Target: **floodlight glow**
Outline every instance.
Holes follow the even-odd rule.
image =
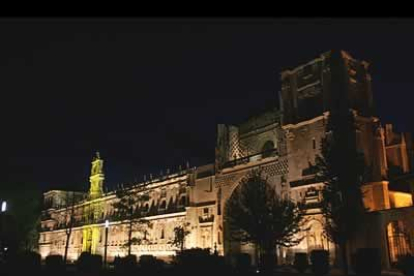
[[[5,212],[7,207],[7,205],[6,201],[3,201],[1,207],[1,212]]]

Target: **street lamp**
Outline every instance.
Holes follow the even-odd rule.
[[[1,205],[0,222],[0,226],[1,230],[5,229],[6,219],[6,214],[2,214],[5,213],[7,208],[7,205],[6,201],[2,201]],[[8,248],[6,247],[7,243],[7,239],[3,239],[3,237],[1,237],[0,242],[0,261],[3,261],[7,252]]]
[[[104,266],[106,269],[107,259],[107,254],[108,238],[109,221],[110,220],[105,220],[105,237],[104,254]]]

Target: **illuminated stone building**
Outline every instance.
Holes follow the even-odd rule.
[[[320,152],[321,139],[325,136],[326,121],[331,110],[344,107],[353,110],[357,124],[357,147],[364,155],[366,164],[371,168],[370,180],[363,187],[367,218],[371,223],[364,228],[357,240],[351,242],[350,255],[359,247],[381,247],[384,267],[389,267],[400,254],[411,252],[414,239],[412,230],[404,231],[413,225],[412,188],[411,173],[413,169],[413,143],[408,133],[395,133],[388,123],[384,127],[375,115],[368,63],[355,60],[345,51],[330,51],[307,63],[281,73],[280,109],[273,109],[254,117],[239,125],[218,125],[215,163],[197,167],[187,167],[176,172],[149,178],[131,186],[131,192],[147,193],[151,199],[135,207],[137,211],[143,212],[152,225],[147,231],[145,243],[132,246],[132,255],[150,254],[167,259],[176,253],[170,242],[173,238],[175,225],[186,226],[190,232],[184,248],[209,248],[227,256],[240,252],[249,252],[254,259],[254,247],[230,242],[224,216],[224,209],[227,201],[240,182],[251,170],[260,168],[281,197],[290,197],[294,202],[304,202],[309,221],[301,234],[304,238],[300,245],[290,248],[278,248],[279,262],[291,262],[295,252],[309,252],[320,247],[329,250],[334,260],[336,251],[334,245],[328,241],[323,231],[323,217],[319,208],[321,183],[315,179],[315,158]],[[39,248],[42,257],[52,254],[63,254],[65,249],[66,233],[70,219],[74,222],[69,243],[68,260],[76,260],[83,250],[103,255],[105,230],[104,223],[106,219],[110,220],[108,235],[108,261],[127,252],[122,246],[127,240],[126,224],[113,219],[115,212],[113,204],[117,199],[114,191],[104,193],[104,175],[103,162],[98,153],[92,163],[89,193],[78,193],[63,191],[50,191],[44,194],[45,206],[42,216],[42,229]]]

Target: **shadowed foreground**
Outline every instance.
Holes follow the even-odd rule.
[[[215,255],[211,255],[208,251],[199,249],[193,250],[186,250],[175,257],[172,263],[166,263],[150,255],[143,255],[137,260],[136,256],[132,255],[122,258],[116,258],[111,264],[103,265],[102,256],[83,253],[75,264],[64,265],[63,259],[61,255],[48,256],[42,264],[40,257],[37,253],[28,253],[8,258],[0,264],[1,275],[9,276],[16,275],[41,275],[50,276],[54,275],[63,276],[118,276],[140,275],[169,276],[174,275],[187,276],[206,276],[231,275],[244,276],[263,275],[290,276],[313,275],[319,276],[330,275],[343,275],[340,270],[328,267],[321,269],[323,266],[321,262],[316,266],[313,264],[306,264],[298,258],[294,264],[290,266],[281,266],[275,267],[271,273],[262,271],[252,266],[248,258],[236,258],[229,264],[223,257]],[[372,267],[373,263],[366,263],[366,267],[357,269],[357,273],[352,275],[371,276],[390,275],[412,275],[413,259],[407,260],[408,270],[403,274],[397,270],[385,273],[380,270],[365,270]]]

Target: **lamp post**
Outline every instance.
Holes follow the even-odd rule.
[[[6,227],[6,215],[5,213],[7,209],[7,202],[2,200],[0,212],[1,210],[0,217],[0,229],[2,236],[2,237],[0,240],[0,260],[4,260],[6,257],[6,252],[8,248],[6,243],[7,239],[3,240],[3,231],[7,232]]]
[[[6,212],[7,206],[7,202],[5,201],[3,201],[1,205],[1,212]]]
[[[105,237],[104,254],[104,266],[106,269],[107,259],[107,254],[108,238],[109,221],[110,220],[105,220]]]

